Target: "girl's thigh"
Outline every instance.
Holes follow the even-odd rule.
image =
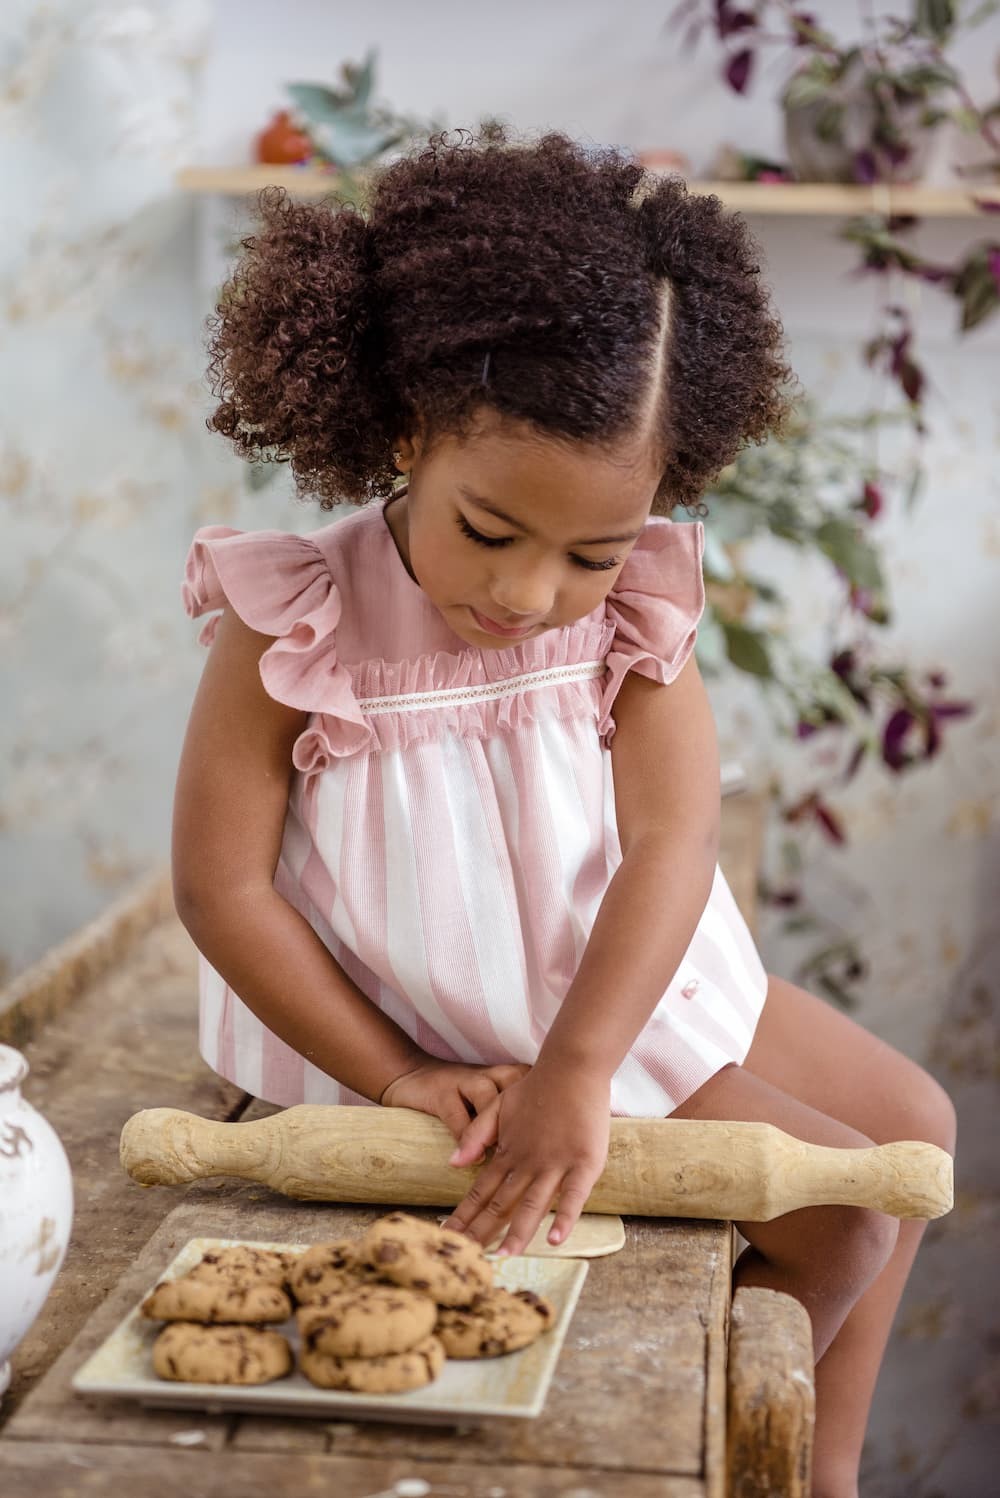
[[[955,1110],[945,1090],[921,1067],[830,1004],[784,980],[770,976],[767,998],[753,1043],[742,1067],[763,1081],[782,1089],[812,1108],[864,1134],[877,1144],[904,1139],[924,1140],[953,1151],[955,1139]]]
[[[771,978],[766,1002],[753,1043],[742,1065],[725,1066],[677,1109],[672,1117],[767,1122],[806,1142],[841,1148],[860,1148],[902,1139],[918,1139],[954,1149],[954,1110],[946,1093],[924,1070],[827,1003],[781,979]],[[746,1240],[772,1257],[807,1261],[829,1255],[831,1235],[843,1234],[846,1245],[858,1238],[857,1267],[876,1265],[891,1239],[889,1219],[857,1208],[803,1208],[766,1224],[736,1224]]]
[[[726,1066],[676,1110],[675,1117],[726,1118],[769,1122],[806,1141],[845,1147],[905,1139],[925,1140],[950,1150],[954,1147],[955,1120],[952,1102],[942,1087],[921,1067],[826,1002],[784,980],[770,976],[767,999],[751,1047],[741,1066]]]

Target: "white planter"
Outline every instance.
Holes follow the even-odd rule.
[[[0,1044],[0,1398],[9,1385],[11,1374],[9,1357],[37,1317],[59,1271],[68,1245],[73,1214],[72,1179],[68,1159],[57,1135],[45,1119],[21,1096],[20,1085],[30,1069],[24,1057],[16,1049]]]

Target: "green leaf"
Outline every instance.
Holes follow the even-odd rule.
[[[705,529],[703,563],[705,572],[718,581],[731,581],[734,576],[734,569],[729,556],[716,531],[712,526]]]
[[[830,102],[822,107],[816,117],[814,124],[814,132],[818,139],[831,144],[838,144],[843,138],[844,107],[838,103]]]
[[[952,88],[957,86],[959,79],[955,70],[945,60],[931,62],[924,62],[901,71],[897,74],[895,80],[905,91],[918,93],[939,88]]]
[[[980,128],[980,119],[976,110],[964,106],[960,106],[951,111],[951,118],[961,131],[968,134],[977,134]]]
[[[781,97],[781,102],[786,109],[791,110],[807,107],[828,97],[830,89],[830,79],[826,77],[817,77],[808,72],[803,72],[794,76],[787,85]]]
[[[986,265],[969,264],[960,278],[960,291],[962,307],[961,330],[967,331],[981,323],[1000,306],[1000,287]]]
[[[986,0],[965,19],[965,26],[970,29],[977,26],[1000,10],[1000,0]]]
[[[914,28],[918,33],[940,42],[947,40],[956,23],[955,7],[952,0],[916,0],[914,12]]]
[[[846,576],[854,586],[874,592],[883,591],[883,581],[877,552],[864,536],[855,522],[838,516],[831,516],[816,530],[815,539],[820,549]]]
[[[246,464],[246,482],[248,490],[253,493],[261,491],[273,483],[279,474],[281,464],[270,461],[263,462],[251,462]]]
[[[722,620],[722,627],[725,634],[727,655],[730,661],[737,669],[762,678],[771,679],[774,675],[766,636],[736,621]]]
[[[709,605],[702,617],[698,628],[695,651],[699,667],[706,676],[718,676],[724,669],[727,657],[725,633],[713,608]]]

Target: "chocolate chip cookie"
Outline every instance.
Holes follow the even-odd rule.
[[[492,1287],[492,1268],[481,1247],[467,1236],[400,1212],[393,1212],[373,1223],[362,1239],[363,1254],[381,1276],[405,1287],[426,1293],[440,1305],[455,1306],[467,1305],[480,1292]]]
[[[318,1387],[369,1393],[393,1393],[421,1387],[433,1381],[440,1372],[445,1360],[444,1348],[435,1336],[429,1335],[406,1352],[368,1358],[343,1358],[320,1352],[303,1345],[299,1353],[299,1366],[304,1375]]]
[[[432,1333],[439,1309],[430,1296],[393,1285],[368,1284],[333,1293],[320,1300],[300,1307],[295,1315],[303,1341],[310,1349],[343,1358],[374,1357],[408,1351]]]
[[[189,1272],[188,1277],[193,1280],[242,1282],[246,1280],[257,1280],[283,1287],[296,1256],[290,1252],[261,1249],[249,1244],[237,1244],[205,1252],[198,1264]]]
[[[551,1326],[555,1318],[554,1308],[549,1301],[529,1290],[510,1292],[501,1288],[493,1288],[478,1295],[468,1307],[440,1309],[434,1333],[441,1341],[449,1358],[464,1359],[494,1357],[517,1350],[528,1345]]]
[[[283,1377],[291,1371],[293,1363],[290,1345],[280,1333],[244,1326],[208,1326],[174,1321],[162,1329],[153,1344],[152,1354],[154,1370],[161,1379],[198,1383],[247,1385],[264,1383]]]
[[[288,1284],[295,1299],[300,1304],[310,1303],[332,1293],[353,1288],[359,1284],[377,1282],[377,1272],[363,1260],[359,1240],[343,1239],[313,1245],[296,1259],[288,1274]]]
[[[243,1323],[282,1322],[290,1317],[292,1310],[290,1298],[279,1286],[263,1281],[246,1280],[233,1282],[223,1278],[205,1280],[186,1275],[179,1278],[160,1282],[141,1304],[142,1314],[151,1319],[205,1323]]]

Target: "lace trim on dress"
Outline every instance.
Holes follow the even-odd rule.
[[[528,691],[559,682],[602,677],[606,672],[605,660],[593,660],[575,665],[544,669],[527,673],[504,680],[456,690],[444,689],[376,698],[358,697],[357,702],[366,716],[397,711],[404,712],[430,708],[451,706],[466,702],[492,701],[523,691]]]

